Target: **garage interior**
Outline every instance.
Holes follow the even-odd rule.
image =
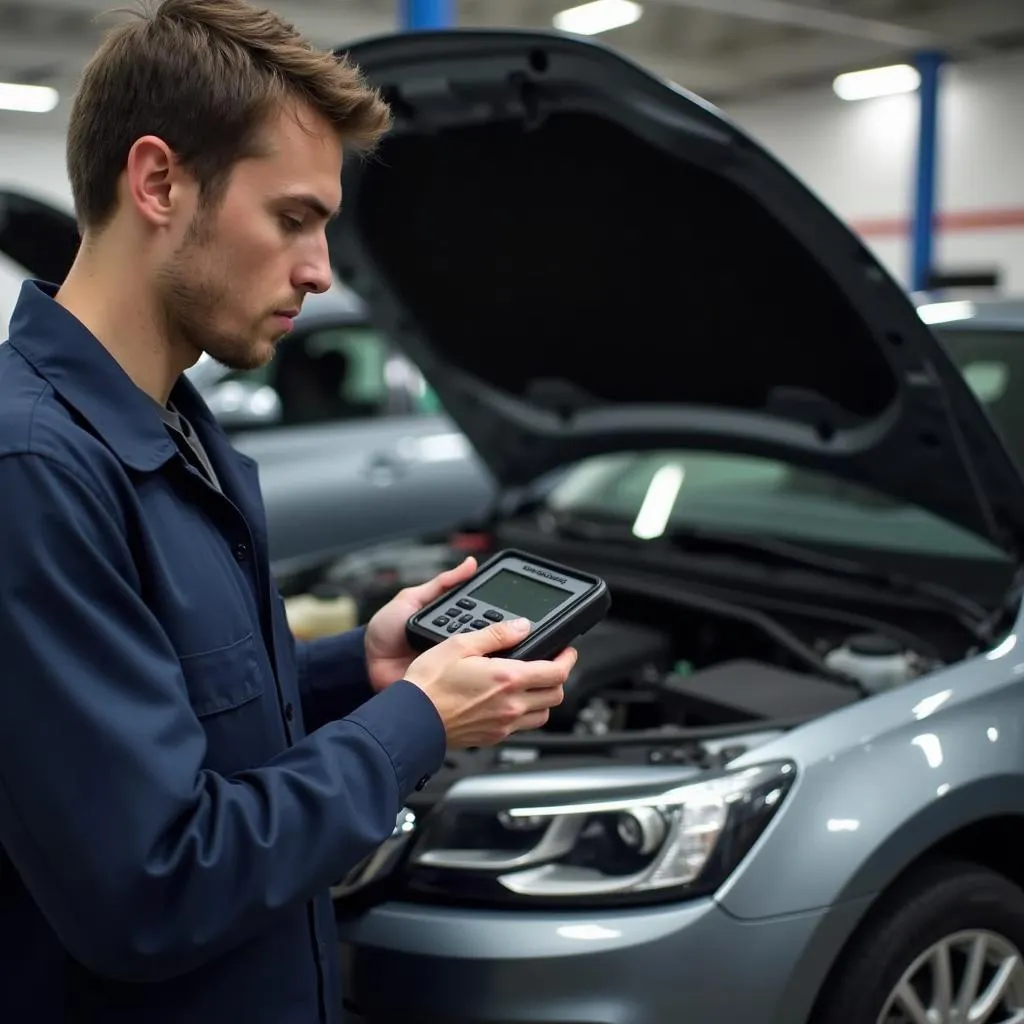
[[[221,648],[181,654],[180,707],[211,744],[201,773],[237,795],[269,765],[215,760],[261,707],[294,751],[337,723],[308,726],[278,679],[284,626],[301,660],[343,635],[358,636],[401,595],[473,557],[482,578],[435,596],[408,637],[413,654],[523,615],[578,651],[560,702],[540,726],[446,752],[404,787],[368,853],[341,859],[317,907],[300,884],[256,892],[262,853],[287,846],[289,819],[258,784],[253,790],[282,835],[245,847],[229,889],[256,925],[228,949],[206,951],[221,922],[196,927],[180,973],[145,957],[132,985],[77,961],[62,905],[35,870],[15,807],[18,729],[0,724],[0,1021],[78,1024],[121,1019],[297,1024],[1024,1024],[1024,655],[1024,1],[1009,0],[257,0],[319,47],[352,57],[394,112],[394,126],[370,160],[344,158],[342,212],[321,230],[332,283],[309,291],[265,362],[237,366],[204,348],[176,383],[202,402],[219,445],[260,484],[248,534],[217,536],[193,558],[267,603],[243,645],[246,673]],[[80,77],[107,31],[132,15],[100,0],[0,0],[0,469],[24,452],[4,437],[23,413],[10,383],[24,367],[26,296],[69,275],[81,240],[67,168],[67,129]],[[220,1017],[186,993],[272,932],[279,892],[310,912],[312,1002],[283,959],[263,1009],[228,987]],[[41,1017],[17,1003],[32,944],[17,929],[28,906],[61,954],[48,964],[63,1016]],[[0,585],[12,616],[0,643],[17,649],[34,577],[5,577],[2,564],[28,565],[18,527],[0,534]],[[15,654],[0,690],[0,723],[24,719],[36,677]],[[178,583],[142,573],[138,596],[158,622]],[[607,588],[610,600],[573,632],[569,600]],[[196,656],[224,674],[211,697],[189,675]],[[178,896],[203,877],[200,853]],[[377,684],[345,722],[385,695]],[[95,885],[88,856],[71,879]],[[130,559],[149,557],[133,532]]]

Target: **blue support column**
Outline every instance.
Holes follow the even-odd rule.
[[[915,65],[920,75],[919,100],[919,121],[911,246],[911,288],[916,291],[925,290],[933,265],[934,224],[936,211],[936,188],[938,147],[939,81],[944,55],[937,52],[922,52],[915,58]]]
[[[407,31],[432,30],[450,28],[454,23],[454,0],[399,0],[400,29]]]

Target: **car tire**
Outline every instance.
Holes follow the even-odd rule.
[[[920,958],[949,939],[958,945],[949,961],[953,967],[951,989],[955,1005],[969,960],[968,951],[980,932],[982,945],[995,959],[1010,950],[1024,953],[1024,891],[1003,876],[985,867],[965,862],[943,861],[925,865],[901,882],[872,909],[845,952],[837,962],[819,999],[813,1024],[880,1024],[885,1020],[915,1020],[913,1014],[880,1017],[909,969],[924,983],[933,978],[931,960],[915,966]],[[1021,984],[1015,986],[1015,1003],[1024,999],[1024,967],[1017,968],[1022,972]],[[931,1000],[928,988],[918,990],[925,1005]],[[993,1024],[1008,1018],[996,1014],[990,1018]]]

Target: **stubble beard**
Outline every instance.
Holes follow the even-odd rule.
[[[250,335],[227,332],[218,327],[218,317],[230,292],[224,269],[218,266],[211,245],[214,234],[212,223],[213,211],[208,211],[209,221],[201,210],[192,221],[180,246],[158,275],[158,289],[167,338],[199,353],[204,352],[217,362],[235,371],[248,371],[263,367],[273,355],[276,339],[260,338],[258,323],[254,323]]]

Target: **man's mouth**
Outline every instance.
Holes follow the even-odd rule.
[[[299,309],[294,309],[278,310],[274,311],[273,315],[282,325],[286,330],[290,330],[296,317],[299,315]]]

